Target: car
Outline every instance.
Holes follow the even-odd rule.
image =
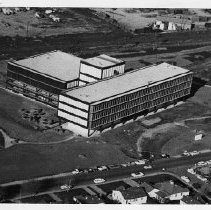
[[[143,174],[145,173],[139,172],[137,173],[131,173],[131,176],[135,178],[139,178],[145,175]]]
[[[144,166],[144,169],[151,169],[153,167],[151,165],[148,165]]]
[[[127,164],[121,164],[122,167],[127,167],[129,165]]]
[[[196,174],[194,170],[191,168],[186,170],[188,171],[188,172],[192,174]]]
[[[166,171],[166,169],[164,168],[162,168],[162,171]]]
[[[194,151],[190,152],[191,157],[192,156],[197,155],[200,153],[197,151]]]
[[[186,176],[181,176],[181,179],[187,182],[188,184],[190,181],[190,179]]]
[[[65,184],[65,185],[60,186],[60,189],[63,190],[69,190],[73,187],[70,185]]]
[[[74,176],[75,175],[80,173],[78,169],[76,169],[71,172]]]
[[[211,164],[211,160],[209,160],[205,162],[208,164]]]
[[[135,164],[139,165],[143,165],[147,162],[144,160],[138,160],[134,162],[136,163]]]
[[[105,179],[101,178],[97,178],[93,180],[95,182],[93,183],[97,183],[96,184],[105,182]]]
[[[107,170],[109,169],[105,166],[102,166],[98,167],[99,172],[100,171]]]
[[[186,149],[183,153],[184,156],[190,156],[190,155],[189,151],[188,153]]]
[[[203,166],[207,165],[207,163],[203,161],[201,161],[196,164],[199,166]]]
[[[162,155],[161,153],[161,158],[169,158],[171,156],[165,153],[163,153]]]

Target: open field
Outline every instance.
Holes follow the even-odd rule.
[[[8,15],[4,15],[2,11],[0,14],[0,19],[1,35],[4,36],[25,36],[23,37],[30,36],[46,36],[62,34],[82,33],[89,32],[87,33],[96,32],[107,32],[112,31],[115,27],[111,24],[107,23],[102,17],[96,16],[92,10],[84,8],[85,9],[69,8],[61,8],[56,11],[53,15],[60,18],[61,21],[58,23],[49,18],[49,15],[44,15],[44,17],[39,18],[35,17],[35,13],[38,12],[45,14],[45,9],[39,8],[31,8],[31,11],[21,11],[14,14]]]

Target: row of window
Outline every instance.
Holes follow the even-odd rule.
[[[18,92],[23,93],[38,96],[42,96],[47,98],[51,97],[58,101],[58,95],[56,95],[41,89],[39,89],[35,87],[22,82],[21,84],[21,82],[9,79],[8,81],[7,79],[7,84],[11,87],[17,91],[20,91]]]
[[[99,115],[106,116],[108,112],[109,113],[114,113],[118,111],[125,110],[123,109],[128,109],[135,106],[139,104],[145,103],[146,101],[150,101],[166,96],[170,94],[170,95],[177,92],[181,90],[183,90],[190,87],[191,83],[184,83],[180,85],[172,88],[167,89],[157,92],[153,94],[147,95],[143,97],[133,100],[128,101],[130,102],[125,102],[109,108],[96,112],[95,111],[94,119],[97,119]]]
[[[186,83],[190,86],[191,85],[191,81],[192,75],[186,75],[186,76],[178,78],[174,80],[168,81],[148,88],[142,89],[133,93],[122,96],[109,101],[107,101],[97,105],[95,105],[93,111],[96,112],[104,109],[109,108],[118,104],[120,104],[128,101],[133,100],[140,97],[164,90],[171,87],[174,89],[175,86],[179,86],[178,89],[180,89],[181,85]]]
[[[180,91],[170,95],[157,99],[153,101],[149,101],[144,103],[145,104],[140,104],[130,109],[126,109],[113,113],[113,114],[108,112],[106,116],[104,116],[100,115],[100,113],[95,116],[93,114],[93,117],[91,125],[92,128],[95,128],[100,126],[117,120],[130,115],[137,113],[146,109],[149,109],[167,102],[172,101],[185,95],[189,94],[190,89],[188,88],[184,90],[182,90]],[[93,119],[96,118],[98,119]]]

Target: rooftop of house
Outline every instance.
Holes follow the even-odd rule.
[[[167,81],[190,73],[190,71],[180,67],[175,66],[165,63],[160,64],[151,66],[135,70],[124,74],[118,75],[112,78],[109,78],[89,84],[85,86],[79,87],[69,91],[63,92],[63,94],[89,103],[92,103],[119,95],[124,94],[127,92],[135,90],[141,88],[145,88],[149,85],[153,85],[159,82]]]
[[[154,190],[154,188],[150,185],[147,183],[145,182],[140,185],[140,186],[144,188],[147,193],[148,193]]]
[[[39,54],[28,58],[16,61],[11,62],[19,66],[24,67],[44,75],[56,78],[63,81],[69,81],[77,79],[79,77],[80,63],[82,59],[71,54],[67,53],[58,50],[56,51],[48,52],[43,54]]]
[[[117,59],[104,54],[102,54],[98,56],[92,58],[84,59],[82,63],[88,64],[95,67],[100,68],[105,68],[113,66],[120,64],[123,64],[124,62],[123,60]]]
[[[176,194],[177,193],[188,192],[190,191],[186,188],[181,187],[178,185],[177,185],[172,181],[164,181],[166,182],[156,183],[154,187],[169,194],[170,195]]]
[[[138,198],[145,197],[146,195],[146,194],[143,188],[141,187],[131,187],[127,189],[117,190],[121,192],[125,200],[129,200]]]

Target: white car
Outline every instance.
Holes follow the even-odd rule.
[[[203,161],[201,161],[196,164],[199,166],[203,166],[207,165],[207,163]]]
[[[192,151],[194,152],[190,152],[191,157],[192,156],[197,155],[200,153],[197,151]]]
[[[99,172],[100,171],[106,170],[109,169],[105,166],[100,166],[102,167],[98,167]]]
[[[67,190],[71,189],[72,186],[70,185],[65,184],[65,185],[60,186],[60,189],[63,190]]]
[[[148,166],[144,166],[144,169],[151,169],[153,167],[150,165],[146,165]]]
[[[209,160],[205,162],[208,164],[211,164],[211,160]]]
[[[195,174],[194,170],[191,168],[186,170],[188,171],[188,172],[192,174]]]
[[[147,162],[144,160],[138,160],[134,162],[136,163],[135,164],[139,165],[143,165]]]
[[[96,184],[105,182],[105,179],[100,178],[96,178],[95,180],[94,178],[94,183],[96,183]]]
[[[74,175],[79,173],[79,171],[80,170],[76,169],[70,173],[72,173]]]
[[[139,172],[137,173],[132,173],[131,176],[135,178],[139,178],[145,175],[143,174],[145,173]]]
[[[190,179],[186,176],[181,176],[181,179],[187,182],[188,184],[190,181]]]
[[[183,153],[184,156],[190,156],[190,155],[189,151],[188,153],[186,149]]]

